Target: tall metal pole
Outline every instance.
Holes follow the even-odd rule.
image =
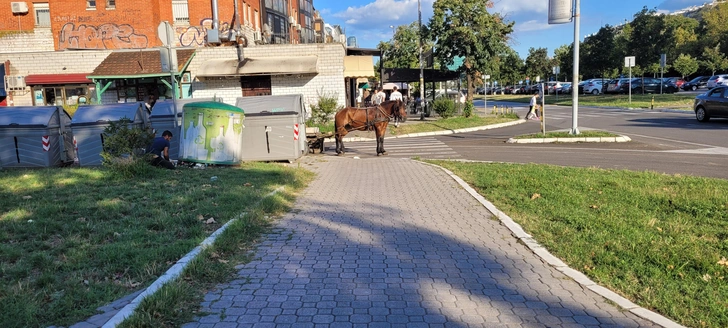
[[[580,12],[580,0],[575,0],[574,21],[574,43],[573,66],[573,75],[572,77],[573,83],[577,83],[579,80],[579,46],[580,38],[579,40]],[[577,135],[580,134],[578,127],[578,92],[572,92],[572,127],[569,133],[573,135]]]
[[[420,76],[419,75],[420,88],[419,86],[420,91],[421,107],[420,120],[425,120],[425,104],[424,81],[424,72],[422,52],[422,43],[421,26],[422,22],[421,7],[421,0],[418,0],[418,23],[419,47],[418,45]]]

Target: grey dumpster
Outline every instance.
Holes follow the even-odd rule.
[[[148,113],[145,106],[141,101],[136,103],[130,103],[106,105],[98,105],[80,106],[77,110],[71,122],[78,161],[81,166],[97,166],[102,164],[103,136],[104,129],[112,122],[117,122],[124,118],[128,118],[131,122],[132,127],[149,127],[148,120]]]
[[[308,151],[305,130],[305,111],[302,94],[284,95],[245,97],[237,98],[236,105],[245,111],[245,120],[243,132],[241,159],[249,161],[273,161],[284,160],[291,161],[299,158]]]
[[[177,160],[180,152],[180,141],[182,137],[180,134],[180,127],[182,120],[182,113],[184,104],[199,102],[217,101],[213,98],[189,98],[187,99],[180,99],[176,101],[177,105],[177,128],[174,127],[174,104],[173,100],[157,101],[152,109],[149,119],[152,129],[154,130],[155,136],[160,137],[165,130],[170,130],[173,134],[173,139],[170,144],[169,155],[171,160]]]
[[[73,137],[70,126],[71,118],[67,112],[61,107],[51,106],[40,106],[36,107],[0,107],[0,167],[48,167],[72,163],[74,158]]]

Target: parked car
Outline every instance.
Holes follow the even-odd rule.
[[[607,88],[604,93],[621,93],[622,91],[622,85],[629,82],[629,78],[616,78],[618,79],[613,79],[608,82],[607,84]],[[627,91],[626,88],[625,91]]]
[[[571,92],[570,93],[572,83],[570,82],[563,82],[562,84],[561,82],[561,87],[557,89],[556,88],[556,93],[561,94],[570,94]]]
[[[683,84],[682,87],[683,90],[692,90],[694,91],[700,88],[702,88],[706,87],[708,79],[711,77],[709,76],[698,76],[692,80]]]
[[[654,93],[660,93],[661,91],[664,93],[673,93],[677,92],[677,87],[673,84],[665,84],[661,79],[655,78],[636,78],[626,83],[621,84],[621,93],[628,93],[631,87],[631,94]]]
[[[602,80],[591,79],[583,86],[583,93],[585,93],[597,95],[601,93],[603,84]]]
[[[703,94],[696,96],[694,103],[694,110],[696,118],[699,122],[706,122],[712,117],[717,117],[728,118],[728,87],[724,86],[719,86]]]
[[[664,81],[675,84],[678,88],[679,90],[686,81],[680,77],[668,77],[663,79],[666,80]]]
[[[556,89],[562,87],[561,82],[557,81],[550,81],[546,83],[546,89],[549,95],[550,94],[554,94],[556,93]]]
[[[717,75],[711,76],[706,84],[707,88],[711,89],[723,84],[724,82],[728,81],[728,75],[724,74],[721,74]]]

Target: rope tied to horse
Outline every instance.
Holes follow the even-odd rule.
[[[374,125],[381,122],[389,122],[391,116],[387,114],[381,106],[377,105],[376,107],[372,107],[358,108],[354,110],[365,110],[365,121],[359,121],[353,118],[351,112],[348,113],[349,123],[348,125],[353,125],[350,123],[358,123],[363,124],[361,127],[346,129],[347,132],[358,130],[369,130],[373,129]],[[374,117],[371,121],[369,118],[369,111],[374,109],[378,110],[374,113]]]

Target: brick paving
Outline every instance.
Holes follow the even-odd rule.
[[[601,297],[544,263],[523,245],[480,204],[441,169],[407,159],[379,158],[359,160],[343,157],[314,157],[305,159],[318,176],[297,200],[295,208],[278,222],[274,232],[266,236],[258,247],[255,260],[241,267],[238,278],[208,293],[201,307],[206,314],[183,326],[187,328],[212,327],[562,327],[639,327],[656,325],[608,303]]]

